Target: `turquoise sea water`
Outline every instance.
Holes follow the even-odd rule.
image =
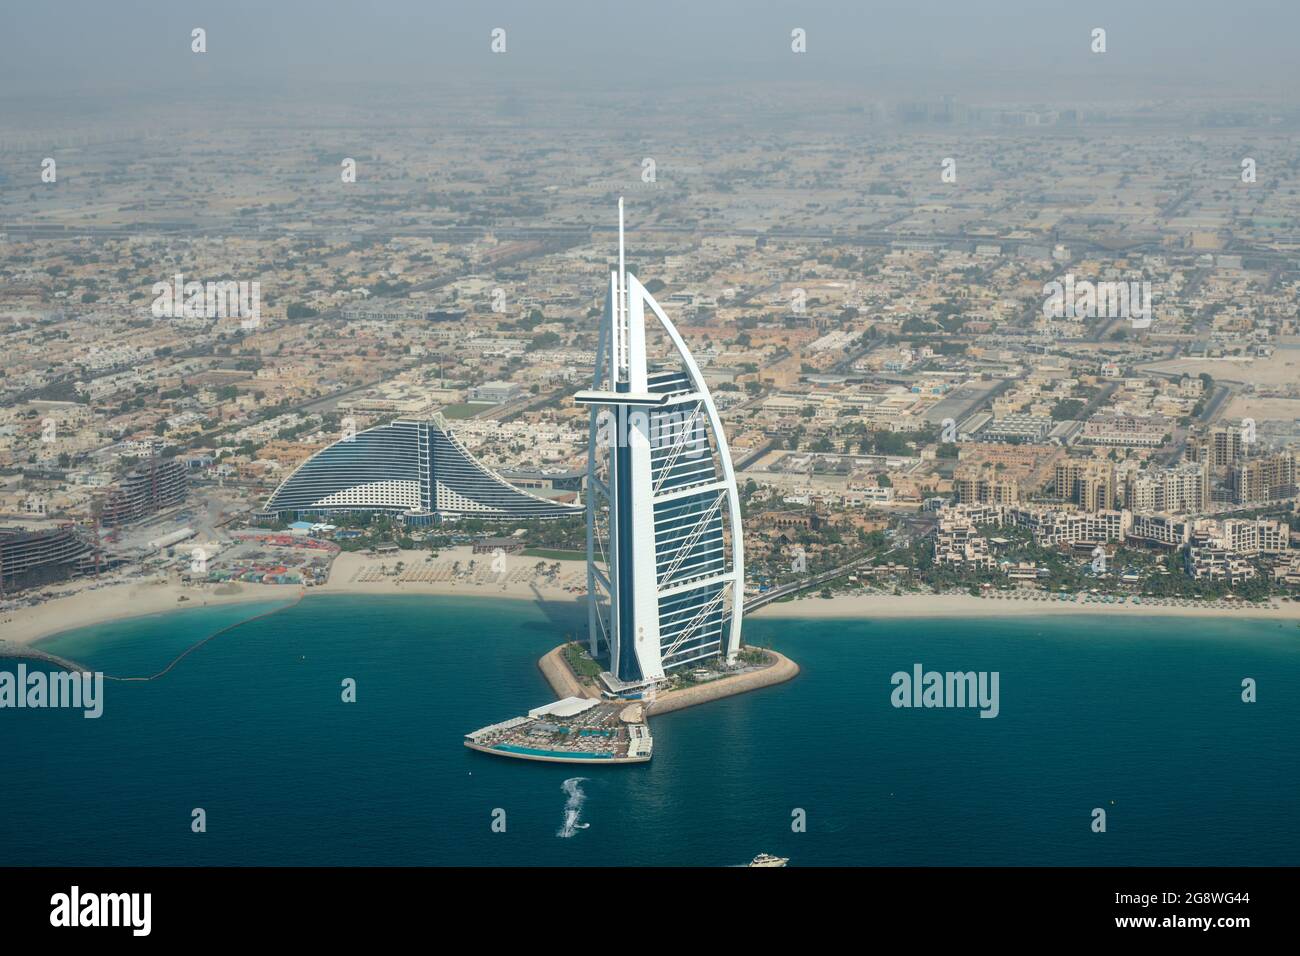
[[[766,851],[790,857],[793,865],[842,864],[1300,864],[1300,832],[1295,817],[1300,771],[1300,629],[1292,622],[1095,617],[989,620],[766,620],[747,621],[747,637],[790,654],[804,670],[792,683],[653,719],[655,758],[647,765],[612,767],[557,766],[481,755],[461,746],[462,734],[552,699],[535,661],[568,631],[579,631],[583,615],[522,602],[448,598],[313,596],[295,606],[221,634],[158,682],[107,684],[104,717],[88,721],[75,712],[0,710],[0,864],[603,864],[730,865]],[[246,604],[119,622],[51,638],[41,646],[111,674],[152,674],[190,643],[268,608]],[[890,675],[920,662],[927,669],[1000,671],[1000,716],[981,720],[975,710],[895,709]],[[1240,702],[1243,677],[1258,680],[1258,704]],[[1095,806],[1109,814],[1106,834],[1089,830]],[[341,702],[341,680],[357,680],[357,703]],[[207,833],[189,829],[194,807],[207,811]],[[794,810],[806,813],[807,833],[790,829]],[[505,811],[506,833],[491,830],[495,810]]]

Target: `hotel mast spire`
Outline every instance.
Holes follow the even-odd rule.
[[[628,300],[625,261],[624,222],[624,198],[620,196],[618,202],[618,272],[616,277],[614,311],[614,379],[611,386],[616,388],[616,382],[630,380],[629,355]]]
[[[624,233],[624,198],[620,196],[618,202],[618,239],[619,279],[620,288],[625,294],[626,290],[625,250]]]

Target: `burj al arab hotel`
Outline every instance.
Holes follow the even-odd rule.
[[[669,671],[721,654],[733,661],[740,645],[744,579],[743,542],[737,486],[722,422],[699,368],[675,326],[637,277],[624,269],[623,203],[620,198],[618,268],[611,273],[598,340],[593,388],[576,394],[576,401],[591,407],[588,449],[587,538],[590,649],[594,657],[608,650],[609,669],[601,678],[616,693],[655,683]],[[664,362],[647,363],[647,322],[654,337],[666,337]]]

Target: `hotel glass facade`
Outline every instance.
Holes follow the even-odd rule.
[[[513,486],[474,458],[439,417],[431,421],[399,420],[360,432],[325,448],[299,466],[270,497],[265,510],[284,517],[317,516],[345,512],[368,511],[415,516],[436,514],[488,518],[550,518],[582,514],[581,508],[538,497]]]
[[[735,477],[719,415],[698,367],[674,325],[636,277],[621,270],[612,274],[599,339],[593,389],[578,393],[576,400],[591,407],[587,507],[590,648],[593,654],[609,653],[605,683],[616,691],[655,683],[669,670],[718,655],[733,659],[739,648],[743,599],[743,545]],[[655,319],[668,340],[669,359],[654,370],[647,365],[646,326]]]

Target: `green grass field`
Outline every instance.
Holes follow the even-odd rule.
[[[565,648],[564,655],[571,668],[580,678],[589,679],[595,679],[599,674],[601,670],[600,664],[593,660],[581,646],[575,643],[569,643]]]
[[[520,552],[523,556],[555,561],[560,560],[586,561],[586,552],[564,550],[537,548],[527,548]]]
[[[456,420],[468,418],[490,406],[483,404],[453,404],[444,406],[440,409],[440,413],[449,420]]]

